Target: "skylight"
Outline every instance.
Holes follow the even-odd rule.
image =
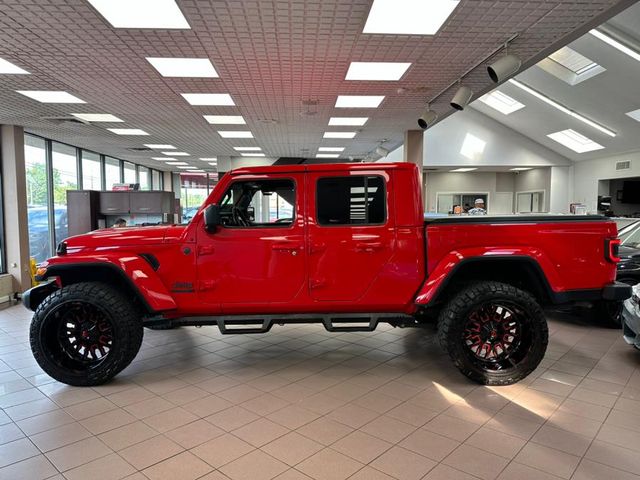
[[[459,0],[428,0],[374,0],[362,33],[376,34],[433,35],[438,31],[451,14],[458,4]]]
[[[185,93],[181,94],[190,105],[197,106],[234,106],[235,104],[233,100],[229,94],[199,93]]]
[[[482,156],[487,143],[483,140],[469,133],[467,133],[464,139],[460,152],[463,156],[471,160],[479,160]]]
[[[0,58],[0,74],[28,74],[30,73],[4,59]]]
[[[42,103],[74,104],[84,104],[86,102],[64,91],[16,91],[19,93]]]
[[[191,28],[177,4],[175,0],[87,0],[114,28],[185,29]]]
[[[125,121],[111,114],[87,113],[72,113],[71,115],[82,120],[89,122],[99,122],[118,123]]]
[[[316,158],[339,158],[340,156],[340,154],[321,153],[317,153],[316,156]]]
[[[574,50],[565,46],[553,53],[548,58],[565,67],[577,75],[579,75],[597,66],[598,64]]]
[[[218,131],[219,135],[224,138],[253,138],[252,132],[250,131]]]
[[[368,121],[368,117],[331,117],[329,121],[329,126],[362,126]]]
[[[165,150],[176,149],[176,147],[172,145],[168,144],[144,144],[144,146],[148,147],[148,148],[160,150]]]
[[[108,130],[112,132],[113,133],[120,135],[139,136],[145,136],[149,135],[148,133],[143,130],[139,129],[127,128],[110,128],[106,130]]]
[[[472,171],[477,170],[477,167],[472,167],[474,168],[469,167],[471,168],[459,168],[451,170],[449,171],[459,173],[468,172]]]
[[[336,102],[335,107],[338,108],[377,108],[385,98],[384,96],[344,95],[339,95]]]
[[[494,109],[505,115],[508,115],[525,107],[526,106],[509,96],[497,90],[496,90],[481,97],[479,100]]]
[[[350,66],[346,75],[345,80],[379,81],[396,81],[400,79],[411,65],[411,63],[389,62],[351,62]]]
[[[325,132],[323,136],[323,138],[334,138],[351,139],[355,137],[357,133],[357,132],[350,131],[347,131],[343,132]]]
[[[242,125],[246,124],[245,120],[244,120],[243,116],[237,115],[204,115],[204,117],[208,123],[213,124],[237,124]]]
[[[235,147],[233,148],[237,151],[261,151],[261,147]]]
[[[538,66],[561,80],[571,85],[576,85],[605,71],[606,69],[569,47],[563,47],[539,62]]]
[[[170,58],[146,57],[147,61],[164,77],[202,78],[218,78],[219,76],[211,62],[208,58]]]
[[[319,146],[318,151],[323,152],[343,152],[345,149],[345,147],[320,147]]]
[[[634,119],[635,120],[640,122],[640,109],[635,110],[630,112],[627,112],[626,115]]]
[[[564,130],[547,135],[551,139],[578,153],[583,153],[601,149],[605,148],[604,147],[590,139],[571,129]]]

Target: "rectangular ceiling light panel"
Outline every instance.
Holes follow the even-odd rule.
[[[331,117],[329,121],[329,126],[362,126],[368,121],[368,117]]]
[[[635,110],[630,112],[627,112],[626,115],[634,119],[635,120],[640,122],[640,109]]]
[[[319,146],[318,151],[323,152],[343,152],[345,149],[345,147],[320,147]]]
[[[114,133],[119,135],[140,136],[145,136],[149,135],[148,133],[143,130],[139,129],[117,128],[109,128],[111,129],[106,129]]]
[[[230,95],[226,93],[223,94],[219,93],[184,93],[181,94],[190,105],[197,106],[234,106],[235,104]]]
[[[459,168],[452,170],[449,171],[451,172],[462,173],[476,170],[478,169],[474,167],[472,168]]]
[[[339,158],[340,156],[340,154],[321,153],[317,153],[319,154],[316,154],[316,158]]]
[[[250,131],[218,131],[219,135],[223,138],[253,138],[252,132]]]
[[[351,62],[351,63],[346,75],[345,80],[365,81],[395,81],[400,80],[412,63],[390,62]]]
[[[4,59],[0,58],[0,74],[28,74],[30,73]]]
[[[242,125],[246,124],[245,120],[244,120],[243,116],[237,115],[204,115],[205,120],[211,124],[233,124]]]
[[[144,144],[144,146],[145,146],[152,149],[161,150],[165,150],[176,149],[176,147],[172,145],[168,144]]]
[[[146,57],[147,61],[164,77],[200,78],[218,78],[218,74],[211,62],[208,58],[172,58]]]
[[[383,96],[347,95],[339,95],[336,102],[335,107],[338,108],[377,108],[381,104],[385,97]]]
[[[173,156],[190,156],[190,154],[186,152],[178,152],[172,151],[168,151],[166,152],[160,152],[164,155]]]
[[[71,115],[81,120],[89,122],[96,122],[119,123],[124,122],[123,120],[111,114],[89,113],[72,113]]]
[[[84,104],[86,102],[64,91],[18,91],[16,92],[42,103],[74,104]]]
[[[605,147],[571,129],[564,130],[547,135],[551,139],[578,153],[584,153],[602,149]]]
[[[191,29],[187,21],[175,0],[87,0],[114,28],[149,29]]]
[[[374,0],[362,33],[369,34],[423,35],[435,35],[459,4],[459,0]]]
[[[241,153],[241,156],[246,157],[265,157],[265,154],[263,153]]]
[[[357,132],[325,132],[323,136],[323,138],[333,138],[350,139],[354,138],[356,136]]]
[[[479,100],[494,109],[505,115],[508,115],[525,107],[525,105],[505,94],[497,90],[492,92],[481,97]]]
[[[235,147],[233,148],[237,151],[261,151],[261,147]]]

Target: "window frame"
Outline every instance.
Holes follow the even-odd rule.
[[[249,230],[269,228],[277,228],[290,230],[296,226],[296,221],[298,213],[297,204],[299,203],[297,183],[295,178],[291,177],[280,177],[276,178],[245,178],[232,181],[225,190],[216,204],[221,207],[221,203],[226,195],[235,184],[256,181],[268,182],[278,180],[288,180],[292,182],[295,201],[293,206],[292,219],[291,223],[287,225],[283,224],[272,223],[249,226],[236,226],[220,225],[220,227],[231,230]]]
[[[386,178],[382,175],[378,174],[356,174],[352,175],[337,175],[317,176],[315,183],[315,199],[314,220],[317,227],[324,228],[354,228],[373,227],[386,226],[389,220],[388,207]],[[319,184],[320,180],[329,179],[350,179],[363,176],[365,180],[364,186],[365,190],[365,203],[366,205],[367,193],[367,179],[370,177],[376,177],[382,179],[382,184],[384,203],[384,218],[382,222],[378,223],[354,223],[328,224],[320,223],[319,218],[319,200],[318,202]]]

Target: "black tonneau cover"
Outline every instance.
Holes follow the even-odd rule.
[[[609,218],[601,215],[502,215],[498,216],[484,215],[467,215],[463,216],[458,216],[425,218],[425,225],[438,224],[460,224],[473,223],[471,224],[484,223],[496,224],[503,223],[507,224],[514,223],[547,223],[570,222],[597,221],[614,221]]]

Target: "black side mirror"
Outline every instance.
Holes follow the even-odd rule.
[[[210,233],[214,232],[217,226],[221,224],[220,213],[220,206],[212,204],[205,208],[204,214],[204,218],[205,230]]]

